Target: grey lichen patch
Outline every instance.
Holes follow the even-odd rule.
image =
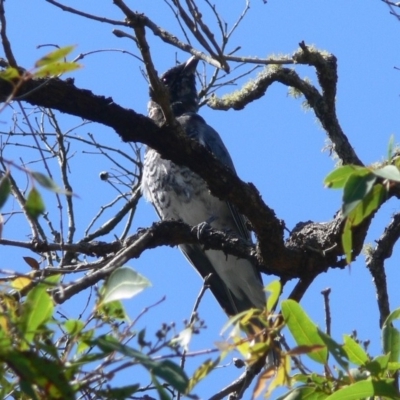
[[[322,62],[320,61],[328,62],[332,59],[333,55],[327,51],[323,50],[317,49],[315,45],[307,45],[306,50],[304,48],[300,47],[294,52],[292,58],[295,62],[300,63],[309,63],[313,64],[316,62]]]
[[[210,107],[215,109],[219,109],[226,110],[232,108],[238,109],[237,105],[242,103],[247,98],[254,96],[256,92],[261,91],[265,92],[266,88],[264,83],[270,76],[274,74],[283,67],[275,64],[266,66],[262,71],[261,70],[258,74],[254,79],[251,79],[244,84],[240,89],[224,95],[220,98],[213,96],[207,102]]]

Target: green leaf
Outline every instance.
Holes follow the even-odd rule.
[[[37,172],[32,171],[31,174],[34,179],[43,187],[52,191],[56,193],[64,194],[68,195],[72,195],[72,193],[59,187],[52,179],[44,174]]]
[[[372,189],[377,177],[369,171],[368,173],[361,175],[355,175],[357,174],[350,175],[345,184],[343,194],[343,198],[342,211],[344,216],[347,216],[362,200]]]
[[[117,341],[115,338],[109,335],[103,335],[89,341],[91,345],[97,345],[104,353],[108,354],[112,352],[116,351],[128,357],[135,359],[147,368],[150,369],[154,367],[156,363],[150,357],[143,353]]]
[[[38,285],[29,292],[24,304],[21,316],[21,324],[25,339],[27,342],[31,342],[36,334],[39,327],[49,321],[53,314],[54,308],[53,302],[44,285]]]
[[[349,359],[353,364],[361,366],[370,361],[368,356],[364,349],[351,337],[348,335],[343,335],[344,343],[343,348],[347,355]]]
[[[6,201],[8,197],[11,192],[11,184],[7,173],[0,179],[0,209],[2,208]]]
[[[280,281],[276,280],[275,280],[271,282],[264,288],[265,291],[269,293],[267,300],[267,309],[270,313],[273,310],[276,305],[278,300],[281,293],[281,285]]]
[[[397,310],[392,311],[386,319],[383,325],[383,326],[388,325],[389,325],[395,321],[400,319],[400,308],[395,309]]]
[[[43,283],[48,285],[49,287],[54,288],[60,282],[62,274],[55,274],[47,277],[45,279],[43,282]]]
[[[392,165],[387,165],[382,168],[373,171],[373,173],[377,176],[382,178],[385,179],[393,181],[400,182],[400,172],[398,168],[396,166]]]
[[[128,315],[127,315],[124,307],[121,301],[115,300],[116,301],[111,301],[107,303],[102,303],[99,305],[98,312],[103,314],[104,317],[115,319],[124,320],[129,320]]]
[[[342,236],[342,245],[344,253],[346,257],[346,260],[347,264],[351,264],[352,260],[352,239],[351,220],[347,219],[344,226]]]
[[[68,334],[74,336],[75,336],[81,333],[82,330],[84,329],[85,325],[81,320],[74,319],[70,319],[64,323],[64,327]]]
[[[152,381],[157,390],[159,397],[160,400],[171,400],[171,398],[168,394],[165,388],[161,385],[160,384],[154,375],[152,377]]]
[[[130,298],[136,295],[148,287],[151,286],[151,282],[146,278],[132,269],[127,267],[120,267],[112,273],[106,283],[105,288],[104,294],[103,303],[107,303],[112,301]]]
[[[288,393],[284,394],[284,395],[279,397],[277,400],[323,400],[327,398],[328,396],[327,394],[316,390],[315,388],[311,387],[301,387],[292,390]]]
[[[373,376],[379,376],[386,372],[389,362],[390,354],[385,354],[387,355],[381,355],[376,357],[371,361],[365,364],[365,366],[366,370],[370,371]]]
[[[390,373],[394,373],[400,370],[400,362],[389,362],[387,366],[388,371],[390,371]]]
[[[185,392],[188,386],[189,380],[182,368],[173,362],[167,359],[157,363],[152,369],[152,373],[162,379],[167,383],[180,392]]]
[[[311,359],[324,365],[327,361],[328,351],[324,342],[320,336],[318,328],[312,321],[298,303],[292,300],[284,300],[281,305],[282,313],[288,328],[299,346],[305,345],[308,346],[314,346],[319,345],[325,348],[307,354]]]
[[[152,360],[151,357],[117,341],[116,339],[109,335],[104,335],[94,339],[90,343],[97,345],[101,350],[107,354],[112,352],[117,351],[126,356],[136,360],[153,374],[161,378],[176,389],[181,392],[185,391],[188,385],[189,381],[184,371],[176,364],[169,360],[157,361]]]
[[[395,136],[392,134],[389,139],[388,148],[387,156],[387,160],[390,161],[392,159],[394,151],[395,141]]]
[[[398,329],[390,325],[385,325],[382,330],[382,334],[383,348],[385,353],[390,355],[389,361],[394,362],[398,362],[400,353],[400,333]]]
[[[59,188],[58,187],[53,180],[49,177],[41,173],[32,171],[31,174],[34,179],[42,186],[47,189],[49,189],[55,191]]]
[[[100,390],[96,392],[98,398],[117,400],[124,400],[129,398],[140,389],[140,385],[136,384],[133,385],[126,386],[115,388],[108,388],[105,390]]]
[[[16,68],[12,67],[7,67],[6,69],[0,72],[0,78],[9,81],[11,81],[17,78],[21,78],[20,77],[19,71]]]
[[[390,314],[386,319],[383,325],[382,330],[382,342],[384,353],[386,354],[390,353],[390,357],[389,361],[396,362],[400,361],[400,333],[398,329],[393,326],[393,322],[400,319],[400,307],[392,312]]]
[[[188,386],[187,392],[190,393],[197,384],[206,377],[210,374],[210,372],[216,368],[220,362],[220,357],[218,357],[218,358],[214,360],[208,359],[199,366],[193,374],[193,375],[190,379]]]
[[[328,349],[330,354],[334,357],[337,362],[344,370],[348,370],[349,364],[347,355],[343,348],[344,347],[335,341],[335,340],[325,333],[319,330],[319,334],[321,338],[326,345]]]
[[[36,68],[51,64],[56,62],[62,59],[72,52],[75,47],[74,45],[69,45],[71,46],[66,46],[53,51],[49,53],[40,59],[34,64]]]
[[[32,385],[40,387],[47,399],[60,399],[71,400],[75,399],[74,392],[65,376],[64,371],[65,366],[58,362],[45,358],[39,356],[35,353],[30,351],[22,351],[11,350],[0,354],[0,360],[6,363],[14,372],[19,378],[21,382],[25,383],[25,393],[31,396]]]
[[[345,387],[337,391],[325,399],[328,400],[358,400],[366,398],[372,396],[386,396],[392,399],[398,399],[400,398],[397,394],[395,387],[392,380],[382,381],[374,381],[370,379],[368,380],[360,381],[353,384]]]
[[[42,67],[34,73],[35,78],[43,78],[62,75],[62,74],[76,70],[82,67],[78,63],[72,62],[56,62],[58,63],[54,63],[46,65]]]
[[[328,174],[324,180],[324,183],[326,187],[335,189],[344,187],[347,180],[351,175],[356,174],[366,174],[369,170],[363,167],[352,165],[346,165],[338,168]]]
[[[366,218],[379,208],[386,196],[386,191],[383,185],[377,183],[372,189],[356,206],[349,214],[348,217],[351,221],[351,226],[357,226]]]
[[[27,212],[31,217],[36,218],[40,215],[45,211],[45,206],[42,198],[40,194],[34,186],[30,191],[27,198],[25,205],[25,208]]]

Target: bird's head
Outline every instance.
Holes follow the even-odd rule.
[[[170,69],[163,74],[160,78],[161,82],[167,87],[169,93],[171,106],[175,116],[179,116],[186,112],[198,112],[198,101],[199,101],[196,88],[195,77],[196,68],[199,60],[192,56],[189,60]],[[152,90],[150,87],[150,96],[152,99]]]

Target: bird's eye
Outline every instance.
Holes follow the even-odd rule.
[[[162,82],[165,84],[169,83],[168,82],[168,78],[167,77],[163,77],[165,78],[162,78]]]

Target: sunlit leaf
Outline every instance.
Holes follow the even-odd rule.
[[[38,285],[29,292],[25,301],[21,317],[21,321],[26,342],[31,342],[37,332],[38,327],[47,322],[53,314],[54,307],[53,302],[44,285]]]
[[[1,71],[0,72],[0,78],[9,81],[11,81],[15,79],[20,77],[19,71],[16,68],[12,67],[7,67],[5,70]]]
[[[81,320],[71,319],[64,323],[65,331],[66,329],[67,333],[73,336],[75,336],[79,334],[84,328],[85,325],[84,324]]]
[[[7,173],[0,179],[0,209],[3,207],[8,197],[11,192],[11,184]]]
[[[397,308],[389,314],[389,315],[386,319],[383,325],[383,326],[388,325],[392,323],[397,320],[400,320],[400,308]]]
[[[206,377],[210,374],[210,372],[216,368],[220,362],[220,358],[218,358],[214,360],[209,359],[202,363],[196,370],[193,374],[189,381],[187,392],[190,393],[197,384]]]
[[[57,285],[60,281],[62,275],[60,274],[54,274],[45,278],[45,279],[43,282],[43,283],[49,285],[47,286],[53,287]]]
[[[368,217],[375,211],[380,207],[386,197],[386,190],[384,186],[380,184],[376,184],[372,189],[356,206],[348,215],[350,221],[352,226],[357,226]]]
[[[104,294],[103,303],[107,303],[111,301],[118,300],[127,299],[132,297],[136,295],[148,287],[151,286],[151,282],[146,278],[132,269],[127,267],[120,267],[112,273],[106,283],[105,288]]]
[[[351,264],[352,260],[352,236],[351,223],[349,219],[347,219],[343,229],[342,238],[342,245],[343,249],[346,259],[347,264]]]
[[[287,393],[276,400],[323,400],[327,398],[328,396],[327,394],[319,391],[315,388],[311,387],[300,387],[302,388],[298,388],[294,389],[288,393]]]
[[[62,59],[72,52],[75,47],[74,45],[70,45],[55,50],[47,54],[35,63],[35,67],[40,67],[57,62],[57,61]]]
[[[32,280],[30,278],[21,276],[15,279],[11,282],[11,286],[15,289],[17,290],[21,290],[28,286],[32,283]]]
[[[274,389],[280,386],[289,386],[289,379],[291,368],[291,357],[285,356],[281,358],[279,366],[276,371],[267,369],[265,378],[273,377],[272,381],[269,383],[267,392],[266,393],[266,398],[270,395]],[[258,385],[258,392],[260,392],[260,386]],[[272,377],[271,375],[272,372]]]
[[[321,338],[325,344],[329,352],[334,358],[339,365],[345,370],[349,369],[349,364],[347,355],[343,348],[343,346],[335,341],[334,339],[325,333],[319,330],[319,334]]]
[[[54,63],[46,65],[42,67],[33,74],[37,78],[43,78],[62,75],[62,74],[76,70],[82,67],[78,64],[74,62],[56,62],[58,63]]]
[[[385,353],[390,353],[390,357],[389,361],[396,362],[400,361],[400,333],[398,329],[393,326],[393,322],[400,319],[400,307],[392,312],[390,314],[385,321],[382,328],[382,334],[383,348]]]
[[[388,146],[387,156],[387,160],[390,161],[392,159],[394,152],[395,140],[395,136],[392,134],[389,139]]]
[[[327,361],[328,352],[326,347],[318,332],[318,328],[312,321],[298,303],[292,300],[284,300],[281,305],[282,313],[287,326],[296,342],[299,346],[304,345],[310,346],[319,345],[324,346],[324,348],[318,351],[307,354],[310,358],[319,363],[323,364]]]
[[[25,204],[25,208],[27,212],[31,217],[36,218],[40,215],[45,211],[45,205],[43,200],[40,194],[34,186],[30,191],[29,193]]]
[[[110,301],[106,303],[100,303],[99,307],[98,308],[98,312],[102,314],[102,317],[105,317],[113,319],[124,320],[128,321],[129,319],[124,307],[121,301],[117,300],[113,301]]]
[[[363,365],[370,360],[367,354],[363,348],[354,339],[348,335],[343,335],[344,345],[343,344],[343,349],[346,353],[349,359],[353,364],[361,366],[362,365]]]
[[[383,348],[385,355],[390,353],[390,357],[389,361],[396,362],[400,361],[400,333],[398,329],[394,325],[393,327],[393,322],[400,319],[400,309],[396,309],[389,315],[383,325],[382,330],[382,342]]]
[[[387,368],[390,372],[396,372],[400,370],[400,362],[389,362]]]
[[[373,174],[369,172],[369,173],[361,175],[355,175],[357,174],[350,175],[345,184],[343,194],[343,202],[342,207],[343,215],[346,216],[353,210],[372,189],[377,177]]]
[[[366,168],[358,166],[352,165],[347,165],[339,167],[327,175],[325,179],[324,178],[324,183],[326,187],[335,189],[344,187],[347,180],[352,174],[364,174],[368,172]]]
[[[379,177],[393,181],[400,182],[400,172],[398,168],[396,166],[392,165],[387,165],[382,168],[373,171],[374,174]]]
[[[400,399],[398,395],[392,380],[382,381],[374,381],[370,379],[366,380],[360,381],[345,387],[337,391],[325,399],[328,400],[358,400],[370,397],[371,396],[386,396],[392,399]]]
[[[275,280],[271,282],[264,288],[265,291],[269,293],[267,300],[267,309],[270,313],[273,310],[276,305],[278,300],[281,293],[281,285],[280,281],[276,280]]]
[[[388,354],[382,355],[376,357],[372,360],[366,363],[364,366],[366,370],[370,371],[373,376],[379,376],[387,370],[389,364],[390,354],[389,352]]]

